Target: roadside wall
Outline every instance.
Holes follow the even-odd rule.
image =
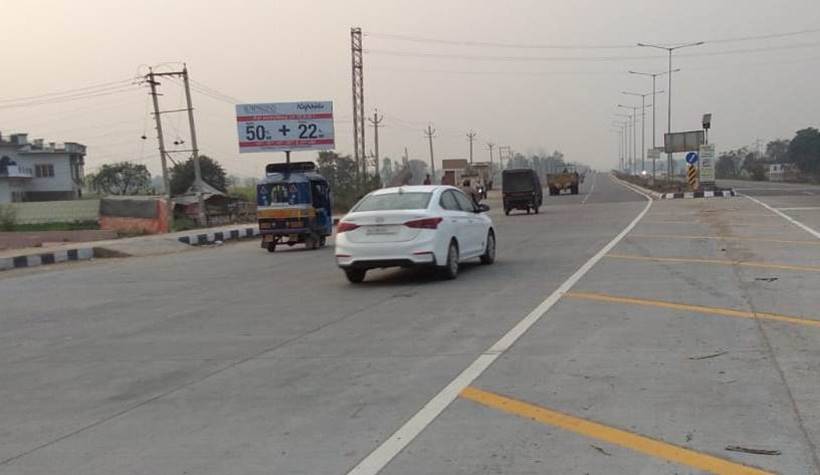
[[[112,230],[125,233],[146,234],[156,234],[169,232],[167,225],[167,208],[165,199],[150,197],[152,198],[105,198],[100,201],[99,218],[101,230]]]
[[[92,199],[88,200],[74,200],[62,201],[10,203],[9,206],[16,210],[16,222],[19,224],[34,224],[64,222],[93,221],[97,221],[99,216],[100,200]]]

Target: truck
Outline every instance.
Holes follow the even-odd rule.
[[[580,176],[574,165],[565,165],[558,171],[554,171],[547,174],[547,187],[551,196],[558,195],[563,191],[567,190],[572,194],[578,194],[579,187],[581,180]]]

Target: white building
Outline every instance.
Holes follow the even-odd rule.
[[[45,146],[40,138],[29,143],[26,134],[12,134],[6,141],[0,133],[0,203],[28,201],[47,201],[76,199],[82,196],[83,169],[86,150],[85,146],[77,143],[56,144],[52,142]]]

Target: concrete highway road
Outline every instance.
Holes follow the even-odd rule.
[[[820,187],[774,192],[746,182],[750,198],[650,201],[601,174],[589,175],[578,196],[545,197],[541,215],[503,215],[499,201],[490,200],[500,245],[495,265],[466,264],[456,281],[438,281],[422,270],[372,271],[363,285],[350,285],[335,266],[332,248],[310,252],[297,247],[270,255],[252,241],[158,257],[102,260],[58,268],[7,272],[0,280],[0,474],[314,474],[361,473],[414,474],[536,473],[541,474],[820,473],[817,446],[820,435],[820,235],[820,211],[786,209],[819,207]]]

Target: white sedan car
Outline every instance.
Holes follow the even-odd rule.
[[[496,243],[492,219],[485,213],[490,209],[485,205],[477,205],[460,190],[451,186],[404,186],[376,190],[362,198],[338,224],[336,229],[335,252],[337,263],[351,283],[361,283],[369,269],[392,267],[435,266],[445,278],[453,279],[457,276],[460,262],[473,258],[479,258],[483,264],[491,264],[495,261]]]

